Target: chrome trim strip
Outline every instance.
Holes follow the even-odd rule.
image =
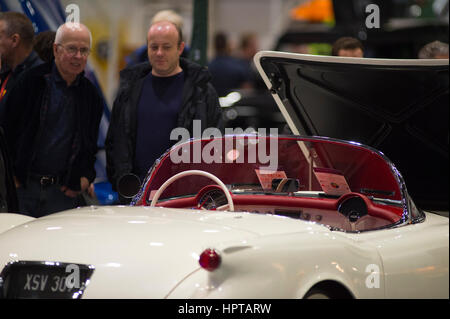
[[[257,67],[260,67],[260,60],[263,58],[269,58],[290,59],[294,61],[306,61],[328,63],[353,64],[387,66],[444,66],[449,64],[449,59],[394,59],[372,58],[341,57],[333,56],[325,56],[305,54],[275,51],[260,51],[255,54],[254,58],[254,62]]]

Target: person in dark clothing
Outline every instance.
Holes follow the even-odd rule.
[[[180,57],[184,47],[181,30],[174,24],[168,21],[162,21],[152,25],[147,33],[149,62],[136,65],[121,71],[119,90],[113,106],[110,124],[105,144],[107,160],[107,173],[114,190],[117,190],[117,185],[121,177],[131,173],[137,175],[142,181],[153,162],[177,141],[170,141],[171,130],[178,127],[187,129],[193,138],[193,120],[201,120],[202,129],[209,127],[222,128],[222,115],[216,91],[210,83],[210,75],[206,68]]]
[[[248,78],[250,82],[250,86],[255,89],[261,91],[266,91],[267,88],[262,78],[257,70],[253,60],[254,57],[259,50],[259,43],[257,35],[254,33],[243,33],[240,38],[239,45],[240,50],[239,59],[243,62],[244,66],[249,74]]]
[[[332,56],[353,57],[357,57],[361,58],[364,57],[364,48],[362,43],[358,39],[351,37],[341,37],[334,42],[332,48]]]
[[[14,12],[0,12],[0,126],[4,119],[4,105],[3,101],[9,92],[18,80],[20,75],[26,70],[43,63],[43,62],[33,50],[34,29],[32,23],[24,13]]]
[[[251,73],[250,68],[237,58],[231,56],[230,48],[226,34],[222,32],[220,32],[215,35],[214,44],[216,56],[212,59],[208,65],[208,68],[212,76],[212,84],[217,91],[218,95],[222,97],[225,96],[234,89],[251,88]]]
[[[52,61],[54,59],[53,52],[53,45],[55,38],[56,32],[51,30],[47,30],[49,31],[44,31],[37,34],[35,38],[33,46],[34,50],[39,56],[41,60],[47,63]]]
[[[53,49],[55,58],[53,62],[37,66],[23,75],[6,100],[6,112],[5,133],[13,162],[20,212],[35,217],[40,217],[77,206],[80,193],[89,189],[95,178],[95,170],[94,166],[97,149],[98,130],[103,110],[103,102],[96,87],[83,75],[92,42],[90,32],[83,24],[67,23],[58,28]]]

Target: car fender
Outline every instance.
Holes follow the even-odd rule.
[[[384,294],[384,279],[382,267],[379,271],[379,289],[367,289],[367,279],[371,274],[367,272],[367,265],[375,264],[383,266],[377,250],[360,243],[356,244],[344,234],[339,234],[328,231],[311,232],[311,233],[295,233],[273,236],[264,236],[246,241],[245,246],[240,249],[229,249],[234,246],[230,243],[217,247],[222,257],[222,263],[219,268],[211,272],[201,269],[193,273],[177,286],[168,297],[175,298],[186,296],[193,298],[303,298],[310,289],[317,284],[326,281],[334,281],[345,287],[354,298],[382,298]],[[237,247],[243,243],[233,243]]]
[[[0,234],[5,232],[15,227],[31,221],[35,219],[36,218],[24,215],[11,213],[1,213],[0,216]]]
[[[296,293],[294,297],[296,299],[301,299],[305,298],[306,294],[314,287],[323,283],[328,282],[332,282],[336,284],[341,286],[348,291],[352,298],[357,298],[358,292],[357,294],[357,289],[349,279],[344,276],[337,274],[333,272],[326,272],[315,275],[311,274],[310,276],[305,276],[301,282],[300,286]]]

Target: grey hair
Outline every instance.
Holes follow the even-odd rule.
[[[62,40],[64,35],[65,29],[66,28],[68,28],[74,30],[76,29],[81,30],[83,26],[88,32],[90,41],[89,44],[90,49],[92,46],[92,35],[89,29],[84,25],[79,23],[68,22],[59,26],[56,32],[54,44],[62,44]]]
[[[178,33],[179,37],[178,41],[178,45],[180,45],[183,40],[183,34],[182,30],[183,26],[183,19],[181,15],[172,10],[162,10],[155,14],[152,19],[150,25],[150,27],[160,22],[168,22],[174,25]]]
[[[418,55],[419,59],[433,59],[437,56],[449,55],[449,44],[438,41],[434,41],[434,42],[429,43],[426,45],[420,50]]]
[[[155,14],[152,19],[151,24],[152,25],[158,22],[164,21],[168,21],[171,22],[181,29],[183,28],[183,18],[173,10],[162,10]]]

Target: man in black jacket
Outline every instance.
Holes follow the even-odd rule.
[[[12,155],[20,212],[38,217],[78,206],[77,197],[83,191],[90,189],[90,184],[95,180],[95,170],[94,166],[97,149],[98,131],[103,109],[103,102],[98,91],[84,75],[84,70],[91,47],[91,34],[85,25],[74,23],[68,23],[61,26],[57,31],[53,48],[55,59],[53,63],[43,64],[28,71],[11,91],[5,102],[6,111],[5,133]]]
[[[42,64],[43,62],[33,50],[34,29],[32,23],[25,14],[17,12],[0,12],[0,125],[2,124],[4,113],[4,105],[1,103],[18,80],[20,75],[25,71],[35,66]]]
[[[222,115],[216,91],[212,86],[210,82],[211,77],[206,68],[180,57],[184,47],[181,29],[171,22],[163,21],[152,24],[147,34],[149,61],[126,69],[121,72],[120,87],[113,107],[109,130],[105,144],[107,159],[107,173],[113,189],[117,189],[117,184],[121,177],[131,173],[137,175],[142,181],[151,165],[169,148],[177,141],[170,141],[171,130],[179,127],[187,129],[193,138],[193,120],[201,120],[201,129],[212,127],[222,129]]]

